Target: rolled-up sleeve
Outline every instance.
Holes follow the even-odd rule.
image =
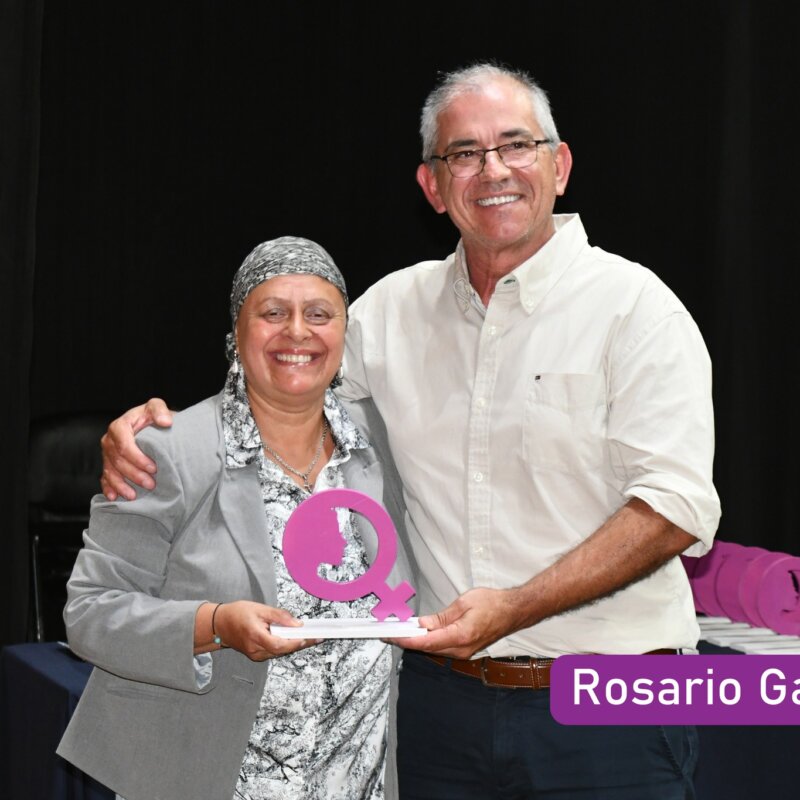
[[[699,542],[686,552],[691,555],[700,555],[710,549],[720,518],[720,502],[713,484],[714,422],[711,394],[711,362],[699,329],[685,310],[674,310],[666,315],[654,314],[646,321],[638,320],[635,337],[627,341],[625,351],[619,354],[610,376],[608,435],[613,470],[623,482],[623,496],[639,498],[680,528],[698,538]]]

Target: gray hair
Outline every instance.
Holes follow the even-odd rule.
[[[486,84],[498,78],[509,78],[515,81],[524,89],[528,91],[534,115],[546,138],[551,140],[550,148],[554,150],[560,140],[546,92],[527,72],[491,62],[479,62],[463,68],[442,74],[436,86],[427,97],[422,109],[421,116],[420,133],[422,141],[422,160],[427,163],[433,154],[439,132],[439,116],[455,98],[465,93],[480,91]]]

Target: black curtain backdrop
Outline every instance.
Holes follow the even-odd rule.
[[[217,391],[223,382],[227,303],[231,275],[255,243],[283,234],[310,236],[328,248],[345,274],[353,297],[387,272],[452,251],[457,236],[450,222],[429,209],[413,178],[419,157],[418,110],[439,71],[491,57],[529,70],[549,92],[559,129],[576,157],[571,184],[556,211],[580,211],[593,243],[649,266],[672,287],[697,319],[714,360],[718,447],[714,474],[724,507],[718,538],[800,554],[794,514],[798,440],[789,405],[796,366],[795,297],[787,282],[798,260],[795,230],[799,172],[793,119],[799,78],[791,2],[735,0],[648,2],[476,3],[244,3],[197,0],[194,4],[2,0],[2,159],[2,320],[9,381],[3,396],[8,424],[2,482],[5,541],[1,641],[19,640],[27,611],[27,544],[23,520],[27,421],[56,412],[127,408],[157,394],[180,408]]]
[[[5,610],[0,616],[0,644],[24,640],[26,634],[28,589],[29,585],[27,521],[27,439],[29,416],[29,383],[32,342],[35,247],[35,223],[38,177],[39,139],[39,101],[42,13],[43,0],[0,0],[0,336],[0,365],[4,379],[0,397],[0,417],[4,422],[0,486],[0,532],[3,554],[0,579],[0,608]]]

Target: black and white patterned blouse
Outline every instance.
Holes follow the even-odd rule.
[[[331,640],[273,660],[237,782],[234,800],[382,800],[386,751],[385,738],[388,710],[388,690],[391,665],[390,647],[378,640]],[[372,596],[349,602],[326,601],[308,594],[288,575],[282,555],[282,534],[290,513],[309,495],[264,455],[259,432],[249,408],[241,373],[227,383],[222,405],[228,468],[238,468],[257,460],[269,538],[264,543],[264,558],[273,558],[277,584],[278,605],[299,618],[369,617],[376,600]],[[313,491],[345,486],[340,466],[350,458],[350,451],[369,445],[330,390],[325,396],[324,411],[337,446],[329,462],[320,472]],[[369,567],[349,511],[340,509],[340,527],[348,542],[342,564],[319,573],[332,580],[353,580]]]

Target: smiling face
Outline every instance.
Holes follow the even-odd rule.
[[[552,215],[556,197],[564,193],[571,168],[571,155],[566,144],[560,143],[554,152],[548,145],[539,145],[537,162],[525,168],[507,168],[495,152],[487,154],[484,169],[479,175],[467,178],[454,178],[441,160],[419,165],[417,178],[428,200],[437,212],[448,214],[460,232],[470,265],[487,259],[492,263],[506,265],[509,271],[536,252],[555,232]],[[494,78],[477,90],[467,91],[455,97],[438,117],[439,128],[436,154],[443,155],[465,149],[492,148],[514,140],[546,138],[536,119],[528,92],[512,78]]]
[[[255,287],[242,304],[236,324],[236,343],[247,381],[247,390],[252,404],[287,409],[322,401],[326,390],[342,362],[346,324],[346,310],[342,295],[334,285],[318,276],[301,274],[274,277]]]

